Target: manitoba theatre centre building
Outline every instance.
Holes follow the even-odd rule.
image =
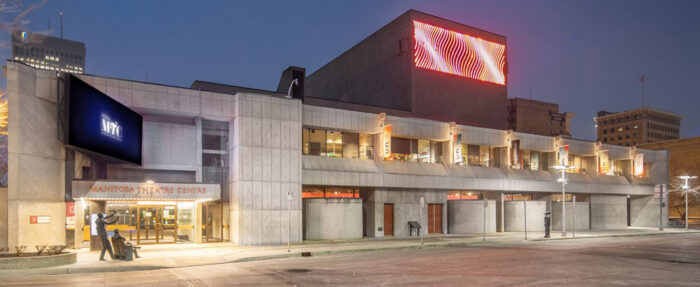
[[[9,59],[5,65],[9,104],[8,186],[0,195],[0,247],[65,244],[71,247],[100,247],[92,223],[97,212],[118,213],[119,221],[108,229],[118,228],[127,239],[142,244],[232,242],[243,245],[266,245],[315,239],[342,239],[416,236],[410,231],[411,221],[426,234],[467,234],[484,232],[542,231],[544,212],[551,212],[554,230],[623,229],[629,226],[652,227],[666,224],[667,213],[654,189],[668,182],[668,152],[524,133],[507,130],[508,82],[507,42],[505,37],[410,9],[310,75],[296,66],[283,71],[277,90],[269,91],[195,80],[190,87],[178,87],[85,74],[44,71]],[[564,173],[568,181],[563,192],[560,179]]]

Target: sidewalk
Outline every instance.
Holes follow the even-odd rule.
[[[99,261],[99,252],[91,252],[86,249],[75,251],[78,255],[76,264],[44,268],[30,269],[0,270],[0,278],[34,275],[47,275],[73,273],[118,272],[219,264],[301,256],[301,252],[310,252],[312,256],[331,254],[380,250],[478,245],[526,244],[523,232],[508,232],[504,233],[487,233],[483,242],[483,234],[461,235],[434,235],[426,236],[422,245],[419,238],[366,238],[354,240],[324,241],[307,241],[292,245],[289,253],[286,245],[266,246],[240,246],[230,243],[145,245],[139,252],[142,258],[131,261]],[[623,230],[589,231],[569,232],[568,237],[562,238],[559,231],[553,231],[551,239],[543,239],[543,232],[528,232],[528,242],[535,241],[566,240],[590,238],[676,234],[688,233],[682,229],[666,228],[662,233],[655,228],[628,228]],[[700,230],[691,230],[687,232],[698,233]]]

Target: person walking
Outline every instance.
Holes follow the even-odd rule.
[[[106,225],[115,223],[118,219],[118,215],[114,214],[114,213],[108,216],[106,216],[101,212],[97,214],[97,218],[95,221],[98,236],[100,236],[102,243],[102,250],[100,256],[100,261],[105,261],[104,256],[106,251],[108,251],[110,256],[112,260],[114,260],[114,256],[112,248],[107,236]],[[107,220],[112,217],[116,217],[111,222]]]

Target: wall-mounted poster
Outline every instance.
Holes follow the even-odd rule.
[[[644,175],[644,155],[640,153],[634,155],[634,176],[640,177]]]
[[[610,175],[610,165],[609,156],[607,152],[603,151],[599,153],[599,174],[604,175]]]
[[[520,154],[520,148],[519,150],[520,144],[520,140],[513,140],[511,144],[511,167],[519,169],[521,165],[520,164],[521,159]]]
[[[464,160],[462,156],[462,146],[461,142],[462,134],[453,134],[453,142],[454,152],[453,150],[454,158],[454,162],[455,164],[459,164],[463,162]]]
[[[558,155],[559,159],[558,161],[560,165],[564,166],[568,166],[569,165],[568,161],[569,153],[569,147],[568,145],[564,145],[559,147]]]
[[[383,131],[382,142],[382,147],[383,155],[385,160],[390,160],[391,158],[391,125],[386,125],[382,127]]]

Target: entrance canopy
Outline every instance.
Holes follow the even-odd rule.
[[[74,180],[72,183],[72,190],[73,198],[83,198],[91,200],[217,200],[221,199],[221,184],[186,183],[163,183],[141,182],[101,181],[82,181]]]

